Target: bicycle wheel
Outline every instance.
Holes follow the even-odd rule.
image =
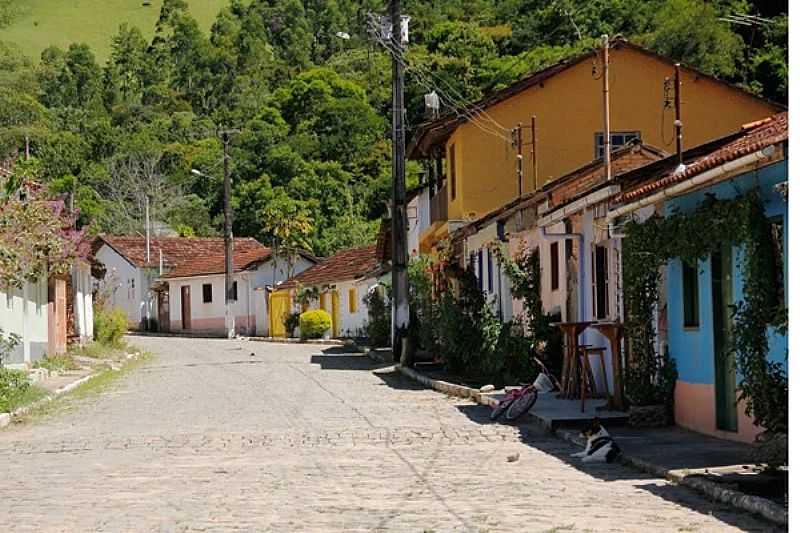
[[[509,407],[514,401],[512,400],[508,400],[504,399],[499,402],[492,411],[490,415],[490,419],[494,421],[498,419]]]
[[[518,398],[509,406],[505,412],[506,420],[513,421],[517,419],[529,410],[535,403],[538,397],[538,393],[535,388],[532,387]]]

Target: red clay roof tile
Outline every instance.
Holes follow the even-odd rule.
[[[152,237],[151,242],[150,263],[147,262],[145,238],[140,236],[118,236],[100,235],[93,246],[95,254],[104,243],[124,257],[136,267],[158,267],[162,256],[165,267],[170,271],[162,277],[169,278],[224,273],[224,238],[214,238]],[[270,258],[271,250],[252,238],[235,238],[234,243],[234,271],[241,271]]]
[[[380,266],[376,251],[376,245],[341,251],[334,255],[324,259],[319,263],[287,281],[282,284],[282,288],[294,285],[315,285],[357,279],[371,272]]]
[[[624,191],[615,198],[616,202],[624,203],[632,201],[661,189],[689,179],[701,173],[788,139],[788,112],[782,112],[766,119],[747,124],[742,127],[741,135],[721,146],[717,146],[715,140],[708,144],[709,152],[702,156],[702,147],[699,147],[701,156],[690,163],[680,172],[671,171],[657,175],[647,183],[627,191]]]

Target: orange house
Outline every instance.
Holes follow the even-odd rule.
[[[433,245],[460,226],[508,203],[519,195],[536,190],[549,181],[602,156],[604,123],[603,110],[602,62],[599,49],[564,61],[532,75],[472,105],[469,121],[464,113],[452,114],[422,125],[410,142],[408,153],[411,159],[430,159],[434,194],[431,199],[431,224],[420,234],[420,251],[429,253]],[[672,60],[622,39],[614,39],[609,46],[609,98],[612,151],[634,139],[670,153],[676,151],[673,132],[674,108],[665,106],[666,90],[675,68]],[[743,124],[770,116],[784,107],[755,96],[739,88],[686,66],[681,66],[681,95],[684,148],[688,149],[737,130]],[[517,168],[518,150],[512,139],[513,129],[522,124],[522,173],[520,181]]]

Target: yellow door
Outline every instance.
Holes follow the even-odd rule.
[[[331,291],[331,300],[332,336],[334,337],[339,337],[339,295],[338,291]]]
[[[284,322],[285,317],[290,311],[290,296],[287,291],[271,292],[269,299],[270,335],[273,337],[286,337],[287,334]]]

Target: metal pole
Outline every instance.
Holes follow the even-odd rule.
[[[407,232],[405,190],[405,142],[404,119],[404,66],[397,57],[393,55],[393,184],[392,207],[392,280],[394,328],[392,339],[394,359],[405,365],[412,365],[413,349],[408,343],[408,332],[410,319],[409,300],[409,288],[407,266]],[[391,0],[390,12],[393,39],[399,55],[403,53],[403,42],[401,12],[401,0]]]
[[[235,317],[232,311],[233,293],[233,243],[231,201],[231,181],[229,165],[229,134],[226,130],[222,132],[223,150],[224,184],[224,235],[225,257],[225,321],[227,332],[227,338],[235,338]]]
[[[150,207],[149,194],[145,194],[145,206],[146,244],[146,262],[149,267],[150,261]]]
[[[675,127],[676,151],[679,165],[683,165],[683,145],[681,113],[681,93],[680,88],[681,84],[680,71],[680,64],[676,63],[674,66],[674,87],[675,109]]]
[[[608,35],[602,35],[601,40],[603,51],[603,89],[604,123],[604,137],[603,141],[604,147],[604,165],[606,182],[611,180],[611,152],[610,129],[610,115],[609,92],[609,42]]]

